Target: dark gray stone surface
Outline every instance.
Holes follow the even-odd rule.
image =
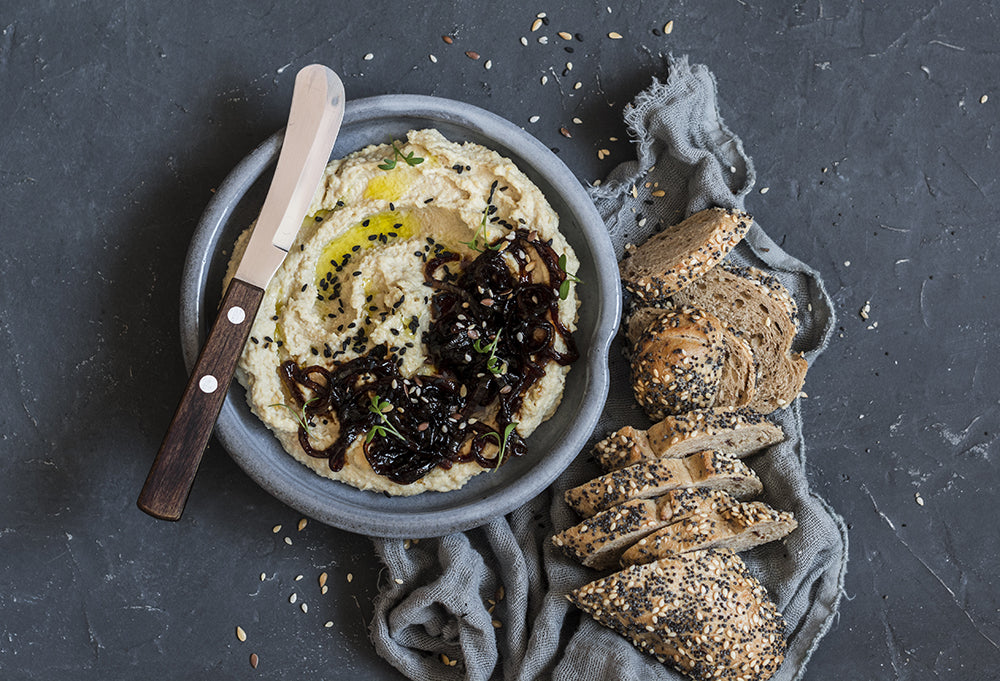
[[[151,520],[133,503],[185,381],[177,331],[179,271],[192,230],[213,188],[250,149],[283,124],[296,70],[309,62],[324,62],[342,74],[349,97],[406,92],[438,95],[474,103],[524,126],[554,148],[583,181],[594,180],[631,154],[620,116],[623,105],[663,69],[659,52],[686,53],[717,73],[723,114],[757,164],[760,190],[747,203],[784,249],[821,270],[837,305],[841,329],[808,376],[803,407],[811,482],[851,524],[851,561],[840,616],[809,665],[806,679],[992,679],[1000,662],[1000,536],[993,521],[998,499],[1000,238],[995,223],[1000,56],[996,4],[990,3],[706,0],[662,3],[435,4],[372,0],[361,4],[306,2],[241,7],[215,3],[5,3],[0,9],[0,319],[0,632],[0,678],[247,678],[253,651],[262,677],[297,679],[398,678],[372,652],[366,632],[380,571],[367,539],[312,523],[297,531],[298,516],[255,487],[216,443],[210,446],[185,515],[178,525]],[[551,24],[532,34],[530,23],[538,11],[547,11]],[[320,596],[317,576],[329,572],[330,592]],[[582,34],[583,42],[559,40],[559,30]],[[234,637],[237,624],[248,632],[245,644]],[[673,33],[655,35],[672,18]]]

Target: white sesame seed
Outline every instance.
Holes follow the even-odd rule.
[[[485,70],[490,70],[492,67],[492,62],[491,60],[487,60],[484,65]]]
[[[520,37],[520,42],[522,45],[523,46],[527,46],[527,38],[523,36]]]
[[[663,29],[664,34],[668,35],[671,34],[674,27],[674,21],[670,19],[665,25]]]
[[[572,120],[573,123],[578,125],[583,123],[583,122],[580,118],[576,117],[575,116]]]
[[[296,603],[297,599],[297,594],[293,592],[290,596],[289,599],[289,603],[293,604]]]
[[[429,54],[429,60],[433,63],[437,63],[437,57],[433,54]]]
[[[545,85],[548,81],[547,75],[543,75],[540,80],[541,85]]]
[[[272,532],[276,534],[277,533],[281,531],[282,525],[278,524],[279,525],[275,525],[272,529]]]
[[[307,613],[308,611],[308,607],[307,603],[303,602],[300,606],[301,609],[303,613]]]
[[[404,580],[403,580],[399,578],[395,578],[394,581],[395,583],[400,585],[404,583]]]
[[[760,195],[761,194],[765,194],[769,191],[769,187],[764,187],[759,190]]]
[[[981,96],[980,101],[979,99],[980,104],[984,104],[987,103],[988,99],[988,95],[985,94]]]
[[[537,40],[538,43],[543,45],[548,44],[548,37],[543,35],[544,36],[540,36]]]
[[[576,90],[580,89],[582,86],[582,82],[577,82],[573,85],[573,89]]]
[[[262,572],[260,575],[260,581],[262,582],[266,580],[266,573]]]
[[[245,642],[247,638],[246,634],[242,627],[238,626],[236,628],[236,635],[239,641]]]
[[[327,621],[324,625],[324,627],[328,628],[332,628],[334,625],[335,624],[331,621]]]
[[[536,123],[541,118],[537,115],[534,115],[529,118],[529,122],[532,123]]]
[[[286,536],[284,539],[284,542],[288,545],[292,545],[292,541],[291,538]]]
[[[613,32],[608,33],[608,37],[611,39],[615,40],[622,39],[622,35],[617,32],[611,31]]]
[[[364,56],[364,60],[369,61],[373,59],[374,58],[374,54],[372,53],[368,53]]]
[[[347,581],[348,583],[352,582],[353,578],[353,574],[352,573],[348,573],[347,577]]]
[[[300,581],[303,579],[303,575],[299,574],[301,575],[297,575],[294,579],[294,581]]]

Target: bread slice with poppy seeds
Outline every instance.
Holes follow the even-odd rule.
[[[622,553],[643,537],[670,524],[699,513],[704,513],[711,509],[716,502],[713,496],[722,493],[705,489],[679,489],[671,491],[656,499],[634,499],[599,513],[579,524],[556,534],[552,539],[553,543],[585,566],[601,569],[617,565]]]
[[[657,305],[721,262],[729,252],[745,235],[752,224],[752,219],[747,213],[719,208],[711,208],[694,214],[678,224],[668,228],[650,238],[640,246],[626,247],[625,257],[619,264],[623,287],[648,305]]]
[[[790,512],[777,510],[762,502],[740,502],[734,499],[727,501],[720,498],[708,512],[692,515],[644,536],[624,552],[621,558],[622,565],[645,563],[672,555],[710,548],[724,548],[739,552],[785,537],[797,527],[797,522]]]
[[[739,499],[754,496],[762,491],[762,485],[757,475],[739,460],[731,458],[719,452],[708,450],[694,453],[684,458],[663,458],[644,462],[610,472],[565,492],[565,501],[584,518],[589,517],[632,499],[656,497],[671,490],[692,487],[725,490]]]
[[[646,431],[627,426],[617,431],[595,446],[595,459],[606,472],[663,457],[679,458],[701,450],[716,450],[735,458],[743,458],[782,440],[784,435],[780,427],[767,420],[763,415],[748,408],[708,408],[666,417]]]
[[[763,585],[752,576],[743,560],[729,550],[707,550],[687,553],[641,565],[634,565],[584,586],[566,595],[569,600],[601,624],[623,635],[638,648],[673,666],[697,681],[765,681],[773,676],[783,661],[787,645],[784,633],[785,623]]]

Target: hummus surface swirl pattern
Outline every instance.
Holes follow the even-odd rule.
[[[362,436],[348,446],[342,469],[334,471],[326,459],[308,456],[299,443],[301,415],[283,386],[278,368],[290,359],[301,366],[317,365],[330,369],[382,346],[398,358],[400,374],[407,378],[436,372],[423,340],[432,320],[432,288],[425,282],[425,263],[443,252],[458,254],[462,260],[448,265],[452,274],[478,255],[477,250],[517,229],[528,230],[565,258],[563,266],[570,275],[578,270],[577,258],[559,230],[558,217],[539,190],[511,161],[478,144],[450,142],[434,129],[408,132],[407,140],[369,147],[330,164],[297,239],[268,288],[237,369],[237,378],[246,388],[250,408],[274,433],[288,453],[318,474],[365,489],[400,495],[456,489],[485,469],[476,460],[436,467],[413,483],[401,485],[373,472],[365,456]],[[542,377],[530,387],[516,416],[518,436],[527,437],[559,404],[569,367],[549,362]],[[311,421],[308,432],[313,447],[324,448],[336,440],[340,430],[335,415]],[[578,304],[575,286],[570,286],[566,297],[558,302],[558,322],[573,331]],[[239,237],[226,279],[233,276],[251,229]]]

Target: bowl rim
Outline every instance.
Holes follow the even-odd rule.
[[[391,521],[358,513],[358,507],[346,502],[343,509],[319,499],[296,481],[298,472],[262,471],[241,443],[242,428],[237,417],[240,402],[247,409],[241,386],[233,380],[213,432],[242,470],[266,491],[303,514],[335,527],[372,536],[411,538],[439,536],[476,527],[511,511],[538,495],[575,459],[596,426],[606,402],[610,380],[608,354],[621,317],[622,297],[610,235],[585,189],[561,159],[523,129],[497,115],[464,102],[426,95],[383,95],[347,101],[343,126],[415,116],[465,128],[500,141],[518,157],[518,166],[527,165],[550,185],[573,212],[574,221],[590,249],[597,273],[598,309],[588,352],[582,358],[587,378],[577,417],[552,452],[538,459],[528,475],[521,475],[502,489],[452,510],[407,511],[404,517]],[[187,370],[191,372],[206,333],[205,294],[212,260],[224,230],[238,203],[258,178],[276,161],[284,133],[281,129],[266,139],[232,169],[206,206],[190,243],[182,277],[180,327],[183,355]],[[322,479],[307,467],[295,462],[304,474]]]

